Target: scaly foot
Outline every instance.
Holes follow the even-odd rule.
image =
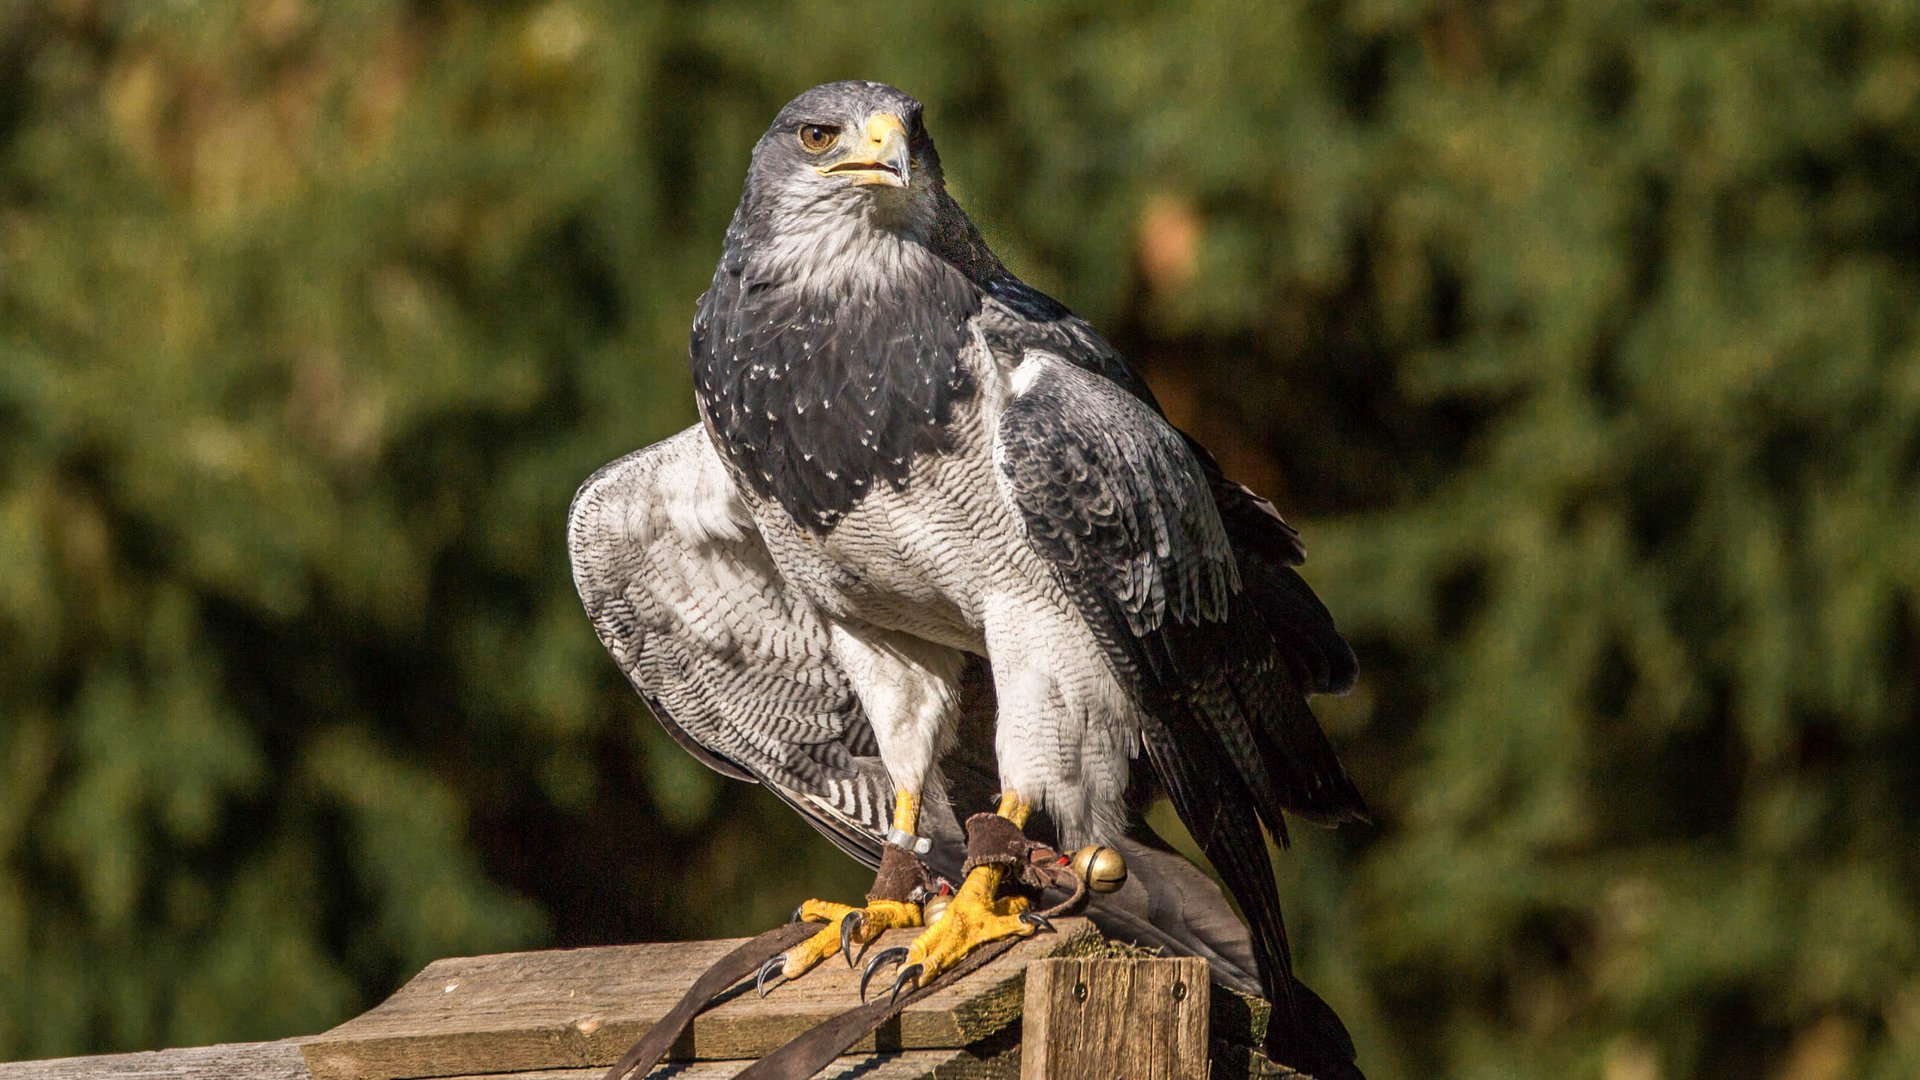
[[[795,910],[795,919],[825,922],[827,927],[764,964],[755,983],[762,997],[772,988],[768,981],[777,975],[781,981],[796,978],[835,952],[843,953],[852,968],[855,944],[866,945],[890,929],[924,926],[923,901],[945,888],[918,858],[930,848],[930,842],[914,834],[921,799],[916,789],[904,788],[895,791],[893,826],[884,845],[873,889],[868,893],[866,908],[809,899]]]
[[[825,928],[783,953],[772,958],[760,969],[756,982],[758,992],[762,997],[780,982],[796,978],[835,953],[843,953],[850,967],[854,965],[854,947],[870,943],[889,929],[923,926],[921,904],[909,901],[874,899],[864,908],[810,898],[796,909],[797,920],[826,923]]]
[[[861,983],[861,997],[866,998],[868,984],[882,965],[905,962],[896,977],[891,993],[896,997],[906,988],[927,985],[983,944],[1009,937],[1030,936],[1052,926],[1045,917],[1031,910],[1026,896],[995,897],[1002,874],[1000,867],[976,866],[940,917],[907,947],[889,949],[874,956],[866,966]]]

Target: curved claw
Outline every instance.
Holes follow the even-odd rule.
[[[890,1006],[897,999],[906,985],[911,982],[917,982],[918,977],[924,972],[924,965],[916,962],[900,971],[893,986],[889,999]]]
[[[862,1000],[866,1001],[868,985],[880,967],[890,964],[898,964],[904,960],[908,952],[907,947],[892,947],[875,954],[867,963],[860,982],[860,995]]]
[[[1036,928],[1036,931],[1043,931],[1052,932],[1054,927],[1050,919],[1043,914],[1029,910],[1020,913],[1018,919],[1022,923]]]
[[[865,927],[868,921],[865,912],[857,909],[843,917],[840,931],[841,949],[850,970],[855,967],[854,944],[854,937],[857,931]]]
[[[794,908],[787,922],[791,924],[803,922],[805,903],[803,902]]]
[[[764,997],[776,986],[785,981],[784,970],[786,959],[785,954],[777,954],[768,960],[759,970],[755,983],[758,996]],[[777,973],[781,976],[770,986],[767,981]]]

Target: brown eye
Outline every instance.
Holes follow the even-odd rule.
[[[799,139],[804,149],[811,153],[819,154],[826,151],[836,143],[840,133],[838,128],[826,125],[806,125],[799,128]]]

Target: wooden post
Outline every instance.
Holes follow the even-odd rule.
[[[1131,958],[1127,959],[1052,959],[1035,961],[1027,968],[1021,1058],[1021,1080],[1080,1079],[1120,1076],[1135,1080],[1206,1080],[1209,1033],[1210,983],[1206,961],[1196,958]]]

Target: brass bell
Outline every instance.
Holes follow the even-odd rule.
[[[940,892],[927,897],[922,903],[923,925],[930,927],[943,916],[950,904],[952,898],[950,893]]]
[[[1070,868],[1085,881],[1092,891],[1106,893],[1117,891],[1125,884],[1128,872],[1123,856],[1115,848],[1103,846],[1087,846],[1076,851],[1071,858]]]

